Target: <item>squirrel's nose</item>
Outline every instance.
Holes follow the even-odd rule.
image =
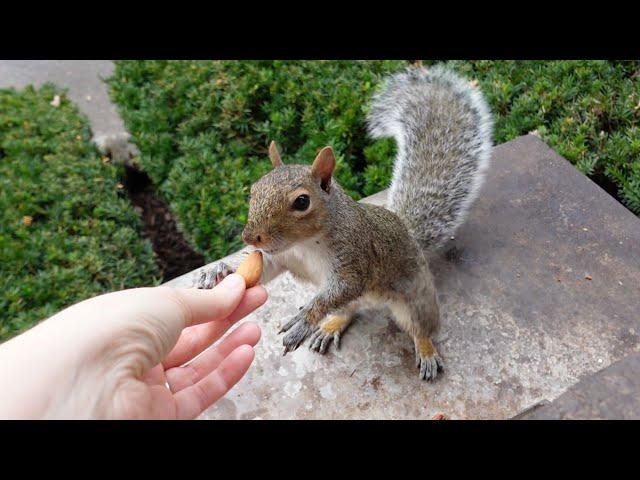
[[[248,244],[256,246],[260,246],[265,240],[265,234],[256,233],[246,228],[244,228],[242,235],[243,241]]]

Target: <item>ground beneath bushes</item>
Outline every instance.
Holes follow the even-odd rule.
[[[123,183],[128,195],[136,210],[141,216],[143,224],[142,236],[150,240],[165,282],[204,265],[206,260],[203,255],[193,250],[177,227],[175,218],[166,203],[155,194],[149,178],[146,174],[131,167],[125,167],[125,177]]]
[[[39,86],[49,81],[68,90],[68,96],[88,118],[95,138],[127,138],[128,134],[115,106],[109,98],[107,85],[101,80],[112,75],[114,67],[113,62],[108,60],[1,60],[0,65],[0,88],[23,88],[29,85]],[[154,192],[147,176],[127,166],[123,181],[132,202],[140,214],[144,225],[142,235],[151,241],[157,260],[158,265],[166,281],[203,265],[205,261],[204,257],[193,250],[177,227],[175,219],[169,208]],[[131,147],[130,151],[135,153],[135,147]]]

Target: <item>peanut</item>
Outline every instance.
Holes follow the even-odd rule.
[[[257,284],[262,274],[263,264],[262,253],[259,251],[255,251],[250,254],[247,257],[235,271],[245,279],[246,288],[251,288]]]

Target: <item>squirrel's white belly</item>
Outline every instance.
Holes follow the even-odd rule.
[[[279,255],[281,264],[293,274],[300,279],[309,281],[318,286],[322,286],[329,277],[330,274],[331,264],[327,249],[323,242],[316,238],[312,238],[298,243],[286,251]]]

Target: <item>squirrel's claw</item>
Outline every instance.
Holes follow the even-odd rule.
[[[211,289],[221,282],[224,278],[234,272],[233,268],[223,262],[218,262],[213,267],[201,269],[194,285],[197,289]]]
[[[418,369],[419,367],[419,378],[423,380],[429,381],[433,381],[436,379],[438,372],[443,371],[443,362],[440,356],[436,354],[425,357],[418,357],[417,364]]]
[[[336,349],[339,349],[340,343],[340,332],[330,333],[326,333],[320,327],[312,336],[310,342],[310,348],[315,351],[323,355],[332,341],[333,341]]]
[[[313,335],[310,342],[310,348],[315,351],[321,354],[324,354],[331,343],[333,340],[333,342],[337,351],[340,347],[341,334],[346,330],[353,319],[353,315],[343,314],[332,314],[325,318]]]
[[[285,332],[292,328],[295,324],[303,320],[300,316],[299,313],[287,322],[279,329],[278,334]]]
[[[314,330],[314,329],[305,319],[294,319],[284,326],[290,328],[289,324],[295,325],[288,334],[283,337],[283,344],[285,347],[285,351],[283,355],[298,348],[302,343]]]
[[[433,381],[436,379],[438,372],[443,371],[443,363],[442,359],[433,345],[430,339],[421,339],[415,343],[416,362],[416,366],[419,370],[419,378],[428,381]]]

